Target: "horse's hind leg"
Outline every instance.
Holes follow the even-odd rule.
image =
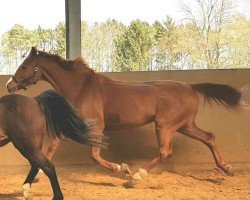
[[[202,142],[203,143],[210,149],[212,153],[216,163],[218,167],[228,174],[233,175],[234,171],[234,170],[233,166],[229,165],[226,164],[222,157],[219,149],[215,141],[215,137],[213,133],[207,132],[197,127],[194,122],[191,123],[186,125],[179,130],[177,131],[187,136]]]
[[[54,196],[53,200],[62,200],[63,198],[63,196],[60,187],[55,170],[55,168],[51,161],[47,158],[44,155],[41,151],[38,152],[34,154],[35,155],[30,156],[30,163],[32,163],[32,167],[30,172],[26,180],[28,183],[29,181],[30,185],[38,171],[38,168],[42,169],[49,179],[53,190]]]
[[[142,177],[147,175],[147,171],[149,171],[155,167],[159,164],[165,159],[170,157],[173,153],[172,146],[172,140],[176,132],[177,131],[166,127],[157,126],[156,124],[156,131],[157,139],[159,147],[159,155],[154,159],[151,162],[148,166],[143,169],[139,169],[134,175],[133,178],[137,179],[141,179]]]
[[[39,168],[35,165],[33,163],[29,163],[31,164],[31,169],[25,181],[24,182],[22,187],[24,196],[25,198],[29,198],[31,195],[30,193],[31,185],[35,178],[38,172]]]

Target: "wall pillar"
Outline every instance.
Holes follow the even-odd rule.
[[[66,22],[66,58],[69,59],[73,59],[81,55],[81,0],[65,0],[65,4]]]

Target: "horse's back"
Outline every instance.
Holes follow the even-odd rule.
[[[22,113],[28,116],[35,114],[40,109],[36,100],[32,98],[18,94],[10,94],[2,97],[1,96],[0,103],[5,108],[5,112],[11,113],[14,114],[22,114]]]
[[[106,95],[106,98],[112,101],[117,100],[124,101],[130,99],[135,103],[137,100],[145,102],[147,99],[152,102],[158,98],[174,99],[178,101],[182,101],[187,97],[195,101],[197,100],[197,95],[189,84],[183,82],[167,80],[165,81],[138,82],[115,81],[111,81],[103,85],[104,91],[104,95]]]
[[[128,125],[129,126],[138,126],[153,122],[159,113],[160,112],[171,113],[175,111],[178,115],[183,115],[191,110],[196,110],[198,103],[198,97],[189,84],[183,82],[171,81],[163,81],[141,82],[112,81],[106,82],[108,83],[103,83],[102,86],[103,90],[102,91],[105,98],[104,111],[106,119],[106,125],[112,122],[111,126],[117,125],[118,128]]]
[[[14,132],[27,131],[32,131],[38,129],[36,128],[41,128],[45,125],[43,119],[44,117],[40,107],[36,100],[32,98],[17,94],[9,94],[11,95],[6,95],[0,98],[0,121],[1,127],[6,133],[7,134],[12,134],[10,135],[17,134]]]

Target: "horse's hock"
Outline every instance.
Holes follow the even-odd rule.
[[[250,169],[250,132],[250,111],[246,110],[242,112],[231,112],[223,108],[216,105],[211,106],[201,103],[200,104],[197,120],[197,124],[202,128],[210,132],[215,133],[216,141],[220,148],[222,154],[226,161],[230,163],[235,163],[237,169]],[[158,150],[154,128],[154,124],[151,124],[140,128],[106,133],[110,138],[110,147],[102,154],[111,161],[126,162],[130,164],[140,165],[148,162],[158,154]],[[183,81],[190,83],[197,83],[206,82],[228,84],[239,89],[250,85],[250,70],[199,70],[195,71],[175,71],[153,72],[106,73],[106,75],[115,79],[131,81],[171,80]],[[184,167],[190,169],[212,169],[215,165],[213,158],[209,150],[206,146],[199,142],[186,137],[178,133],[174,139],[173,148],[173,156],[165,161],[160,167],[164,169],[173,170]],[[63,165],[78,164],[94,164],[91,159],[90,148],[68,140],[59,148],[54,157],[55,163]],[[12,144],[0,149],[1,158],[0,166],[7,165],[25,165],[29,163],[16,151]],[[45,83],[39,83],[22,94],[30,96],[34,96],[51,87]],[[250,90],[245,92],[243,99],[246,102],[250,103]],[[1,76],[0,81],[1,85],[4,85],[10,76]],[[0,90],[2,95],[7,94],[7,92],[3,86]]]

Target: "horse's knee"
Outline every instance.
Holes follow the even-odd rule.
[[[206,141],[207,144],[213,146],[215,145],[215,135],[214,134],[210,132],[205,132],[207,133],[207,137],[208,137]]]

